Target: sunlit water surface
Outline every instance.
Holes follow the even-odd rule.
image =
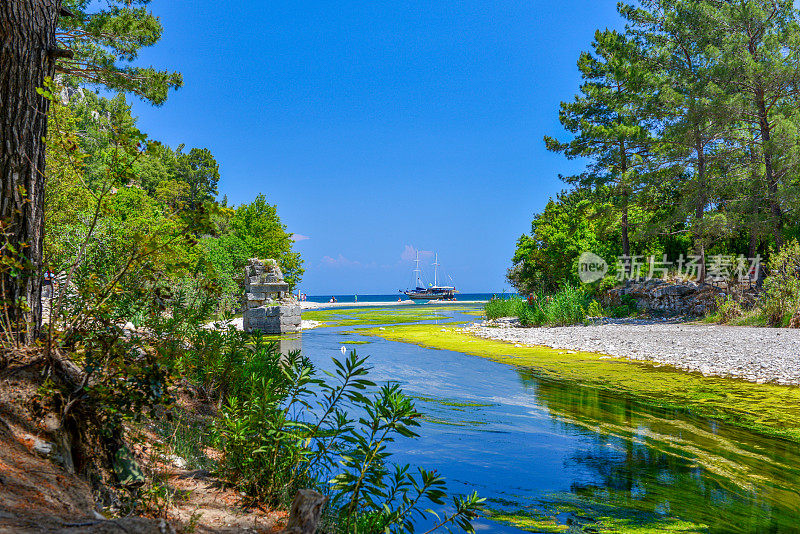
[[[302,351],[321,369],[331,370],[330,357],[341,357],[341,347],[351,340],[371,342],[347,347],[369,357],[374,382],[399,381],[407,395],[415,396],[418,410],[425,415],[417,440],[401,439],[392,445],[397,461],[436,470],[447,479],[450,490],[463,493],[476,489],[492,509],[555,519],[557,524],[590,529],[598,517],[614,517],[618,524],[638,527],[637,532],[659,532],[669,527],[679,531],[677,519],[693,524],[691,532],[800,532],[800,454],[796,443],[762,436],[683,411],[654,408],[631,399],[572,384],[541,380],[531,372],[470,355],[351,334],[353,328],[316,328],[302,333]],[[476,525],[479,532],[521,532],[518,528],[483,519]],[[454,311],[441,311],[442,322],[469,321],[476,319]]]

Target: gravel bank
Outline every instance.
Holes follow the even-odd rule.
[[[671,365],[686,370],[700,372],[707,376],[732,376],[760,383],[771,382],[782,384],[800,385],[800,329],[782,329],[665,323],[613,324],[543,328],[518,328],[508,321],[500,320],[493,324],[485,322],[465,328],[478,336],[517,344],[546,346],[561,350],[587,351]]]

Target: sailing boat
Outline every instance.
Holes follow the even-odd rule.
[[[412,300],[455,300],[455,294],[457,291],[454,286],[439,286],[438,283],[438,254],[436,254],[434,264],[434,284],[427,288],[423,286],[421,278],[421,270],[419,266],[419,254],[417,251],[414,273],[415,273],[416,285],[415,289],[400,291]]]

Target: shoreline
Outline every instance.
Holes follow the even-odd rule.
[[[557,350],[592,352],[605,355],[609,358],[623,358],[660,365],[668,365],[684,371],[698,372],[707,377],[736,378],[759,384],[770,383],[787,386],[800,386],[800,329],[706,325],[686,323],[612,324],[581,326],[520,328],[513,326],[507,321],[487,321],[466,326],[465,331],[478,337],[529,347],[547,347]]]
[[[332,303],[328,302],[322,303],[307,301],[298,301],[302,310],[313,310],[343,308],[385,307],[417,305],[422,306],[441,306],[464,305],[484,304],[488,301],[482,300],[458,301],[428,301],[423,304],[413,300],[408,300],[389,302],[340,302]]]
[[[800,387],[775,383],[760,383],[730,376],[709,376],[679,368],[672,364],[569,349],[561,350],[541,345],[526,345],[516,342],[479,336],[469,327],[453,325],[411,324],[358,330],[361,335],[378,337],[391,341],[414,344],[426,348],[458,352],[467,356],[484,358],[517,368],[523,377],[528,373],[536,379],[556,383],[568,388],[576,386],[604,394],[628,396],[633,400],[658,409],[690,409],[695,416],[712,418],[721,422],[764,434],[800,442]],[[487,328],[491,330],[524,330],[519,328]],[[576,327],[563,327],[568,330]]]

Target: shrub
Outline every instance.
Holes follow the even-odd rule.
[[[232,368],[229,377],[237,385],[223,402],[220,417],[214,427],[215,441],[222,451],[217,470],[223,479],[245,492],[252,501],[285,506],[300,487],[313,487],[331,496],[327,514],[328,532],[407,532],[415,517],[424,515],[421,507],[425,501],[444,505],[445,481],[434,473],[420,469],[413,473],[409,466],[393,466],[387,446],[398,437],[416,437],[414,430],[421,416],[416,410],[412,399],[404,394],[397,383],[388,383],[375,391],[375,384],[366,378],[369,370],[365,360],[352,351],[344,360],[333,360],[336,369],[329,379],[320,379],[313,364],[297,352],[281,356],[274,345],[256,341],[249,350],[231,349],[243,339],[230,333],[216,333],[233,339],[212,341],[215,345],[228,348],[228,352],[245,356],[241,364]],[[453,510],[437,519],[439,526],[454,524],[471,533],[471,520],[477,517],[484,503],[474,494],[453,499]]]
[[[514,316],[518,318],[523,326],[562,326],[583,323],[587,316],[588,297],[582,290],[570,285],[568,285],[553,294],[533,293],[527,301],[518,297],[503,299],[494,298],[487,303],[485,308],[488,319],[501,317]]]
[[[768,322],[772,326],[784,326],[788,325],[793,315],[800,307],[800,245],[797,240],[793,240],[782,247],[770,257],[767,267],[769,273],[764,282],[763,309]]]
[[[544,324],[552,326],[561,326],[584,323],[586,316],[587,297],[580,289],[570,285],[567,285],[554,294],[543,299],[539,299],[539,305],[543,313],[544,319]]]
[[[717,308],[716,315],[718,322],[723,323],[728,323],[735,319],[739,318],[743,315],[743,311],[737,300],[732,295],[728,295],[724,297],[716,297],[716,304]]]
[[[500,298],[494,297],[485,304],[485,312],[488,319],[494,319],[502,317],[520,317],[528,306],[525,300],[519,297]]]
[[[599,302],[595,300],[592,300],[589,305],[587,312],[587,317],[604,317],[606,314]]]
[[[609,315],[612,317],[617,318],[628,317],[637,313],[638,309],[638,303],[634,297],[630,295],[622,295],[620,301],[620,305],[611,307]]]

